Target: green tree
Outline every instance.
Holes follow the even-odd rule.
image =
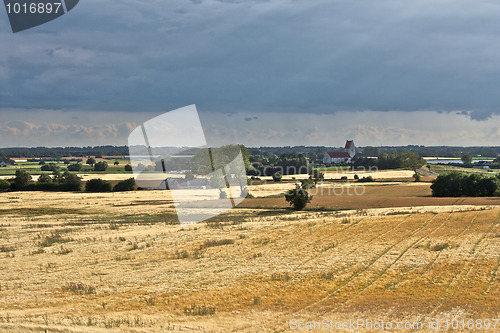
[[[82,169],[82,165],[79,163],[73,163],[75,164],[68,165],[67,169],[69,170],[67,171],[80,171]]]
[[[55,163],[48,163],[50,164],[45,164],[41,166],[41,171],[52,171],[60,169],[58,165]]]
[[[114,166],[118,166],[119,165],[119,161],[114,161]]]
[[[107,162],[103,161],[99,161],[101,162],[97,162],[94,166],[94,171],[106,171],[108,167],[108,166]]]
[[[110,182],[104,180],[97,178],[99,179],[90,179],[90,180],[86,182],[85,189],[88,192],[111,192],[112,190],[112,186]]]
[[[89,165],[82,165],[82,167],[80,171],[83,172],[89,172],[93,170],[93,168]]]
[[[113,187],[113,191],[133,191],[137,189],[136,183],[134,178],[130,178],[119,182]]]
[[[312,178],[307,178],[309,179],[304,179],[300,180],[302,188],[305,189],[310,189],[317,186],[316,185],[316,184]]]
[[[400,158],[401,162],[401,167],[407,169],[414,171],[414,176],[415,180],[419,179],[417,169],[421,168],[422,166],[426,164],[426,161],[417,154],[419,153],[411,152],[406,152],[402,154],[401,154]]]
[[[17,169],[15,174],[16,176],[13,183],[11,187],[16,190],[21,190],[27,187],[29,184],[32,178],[30,174],[24,170],[22,169]]]
[[[215,170],[222,169],[223,167],[232,166],[230,163],[241,153],[244,163],[245,171],[252,169],[249,159],[250,154],[244,146],[234,145],[227,145],[217,148],[209,148],[198,150],[191,160],[191,169],[196,174],[207,174]],[[228,170],[232,173],[241,173],[240,170]],[[170,161],[166,161],[167,164],[172,162]],[[157,166],[157,170],[159,170],[159,166]]]
[[[125,165],[124,169],[126,172],[130,172],[133,171],[132,166],[128,164],[126,165]]]
[[[47,174],[44,174],[40,175],[37,182],[40,183],[50,183],[52,182],[52,178]]]
[[[272,177],[275,182],[281,182],[282,178],[283,175],[279,172],[277,172],[273,174]]]
[[[299,211],[305,208],[307,204],[311,202],[312,198],[309,194],[306,189],[305,189],[297,183],[295,189],[288,190],[285,194],[285,199],[293,208],[295,210]]]
[[[61,178],[61,182],[63,185],[63,189],[69,191],[81,191],[82,187],[81,178],[75,174],[68,171],[66,171],[62,174]]]
[[[91,157],[87,159],[86,164],[90,165],[94,165],[96,162],[97,161],[93,158]]]
[[[63,178],[61,172],[57,169],[55,170],[54,170],[52,174],[53,174],[52,180],[54,181],[52,182],[59,183],[63,182]]]
[[[253,169],[250,159],[251,153],[248,151],[244,145],[239,145],[239,146],[241,150],[244,163],[245,167],[245,170],[248,171],[252,169]]]
[[[500,180],[499,176],[495,177],[490,177],[480,174],[472,173],[474,174],[463,174],[455,171],[444,175],[439,175],[433,182],[431,186],[433,196],[440,197],[454,197],[467,196],[474,197],[498,195],[498,190],[500,187]]]
[[[4,191],[10,189],[11,187],[10,181],[9,183],[8,181],[4,179],[0,179],[0,191]]]
[[[473,158],[471,154],[466,153],[461,156],[461,159],[465,166],[466,165],[471,165],[472,163]]]

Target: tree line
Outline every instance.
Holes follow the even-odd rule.
[[[422,158],[420,157],[418,153],[414,152],[401,152],[393,151],[389,153],[381,153],[378,158],[364,157],[354,157],[352,163],[353,167],[363,167],[367,169],[372,168],[376,168],[380,170],[389,169],[397,169],[401,168],[410,169],[416,173],[416,170],[422,167],[427,162]]]
[[[308,174],[312,171],[312,166],[309,161],[309,160],[304,154],[292,152],[292,153],[275,154],[270,152],[260,152],[262,153],[253,152],[248,161],[251,163],[251,168],[246,173],[251,176],[272,176],[279,172],[280,175],[303,174]]]
[[[17,169],[16,171],[15,178],[10,182],[0,178],[0,190],[23,191],[70,191],[77,192],[82,191],[82,179],[77,175],[68,171],[62,173],[58,170],[53,171],[52,176],[48,174],[41,174],[36,182],[32,180],[32,176],[26,171],[22,169]],[[137,189],[134,178],[130,178],[119,182],[114,187],[110,182],[100,179],[91,179],[85,183],[85,190],[88,192],[99,192],[122,191],[132,191]]]
[[[439,175],[433,182],[431,186],[433,196],[438,197],[459,197],[464,196],[471,197],[500,196],[500,175],[492,176],[488,176],[478,173],[473,173],[467,174],[454,171],[447,174]]]

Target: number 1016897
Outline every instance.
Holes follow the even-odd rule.
[[[61,10],[63,11],[61,2],[42,2],[20,3],[15,2],[13,3],[7,3],[6,6],[8,14],[51,14],[55,13],[56,14]]]
[[[469,320],[464,319],[458,320],[460,319],[454,319],[450,320],[446,319],[444,322],[446,326],[446,330],[452,329],[453,330],[490,330],[497,329],[500,319],[467,319]]]

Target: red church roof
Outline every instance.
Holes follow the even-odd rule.
[[[350,158],[351,156],[346,152],[327,152],[328,155],[332,158]]]
[[[353,140],[347,140],[345,145],[345,149],[350,149],[352,144],[353,144]]]

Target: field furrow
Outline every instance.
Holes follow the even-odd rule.
[[[462,304],[464,299],[468,300],[475,295],[480,293],[472,290],[472,285],[475,287],[482,279],[479,274],[471,278],[470,285],[467,285],[467,277],[472,274],[477,267],[481,260],[481,255],[486,249],[481,246],[484,240],[488,237],[498,224],[498,217],[492,220],[484,212],[480,222],[481,216],[477,218],[479,226],[475,230],[476,235],[469,244],[472,246],[460,255],[461,262],[462,264],[446,285],[445,289],[441,293],[435,305],[425,315],[421,317],[422,321],[426,319],[435,316],[440,312],[449,310],[458,304]],[[454,297],[458,298],[458,302],[453,302]]]
[[[360,265],[355,260],[349,260],[346,256],[343,260],[351,265],[334,271],[334,275],[341,276],[345,272],[353,270],[347,277],[339,281],[338,285],[333,289],[328,291],[328,295],[302,309],[300,312],[314,310],[322,313],[327,312],[329,308],[336,304],[345,297],[350,297],[344,293],[340,296],[336,295],[346,289],[348,293],[358,289],[355,283],[358,279],[362,281],[363,273],[372,274],[377,270],[372,268],[379,260],[395,247],[406,239],[410,237],[417,231],[410,228],[400,228],[406,224],[412,224],[411,218],[414,217],[410,215],[401,219],[399,223],[394,228],[390,228],[387,232],[374,238],[374,239],[380,239],[382,235],[384,236],[382,240],[382,250],[365,262]],[[434,213],[429,217],[423,218],[423,222],[419,224],[417,230],[422,230],[434,217]],[[394,236],[399,237],[396,242],[391,243],[387,246],[386,239],[394,239],[388,233],[394,233]],[[421,219],[419,216],[417,219]]]

